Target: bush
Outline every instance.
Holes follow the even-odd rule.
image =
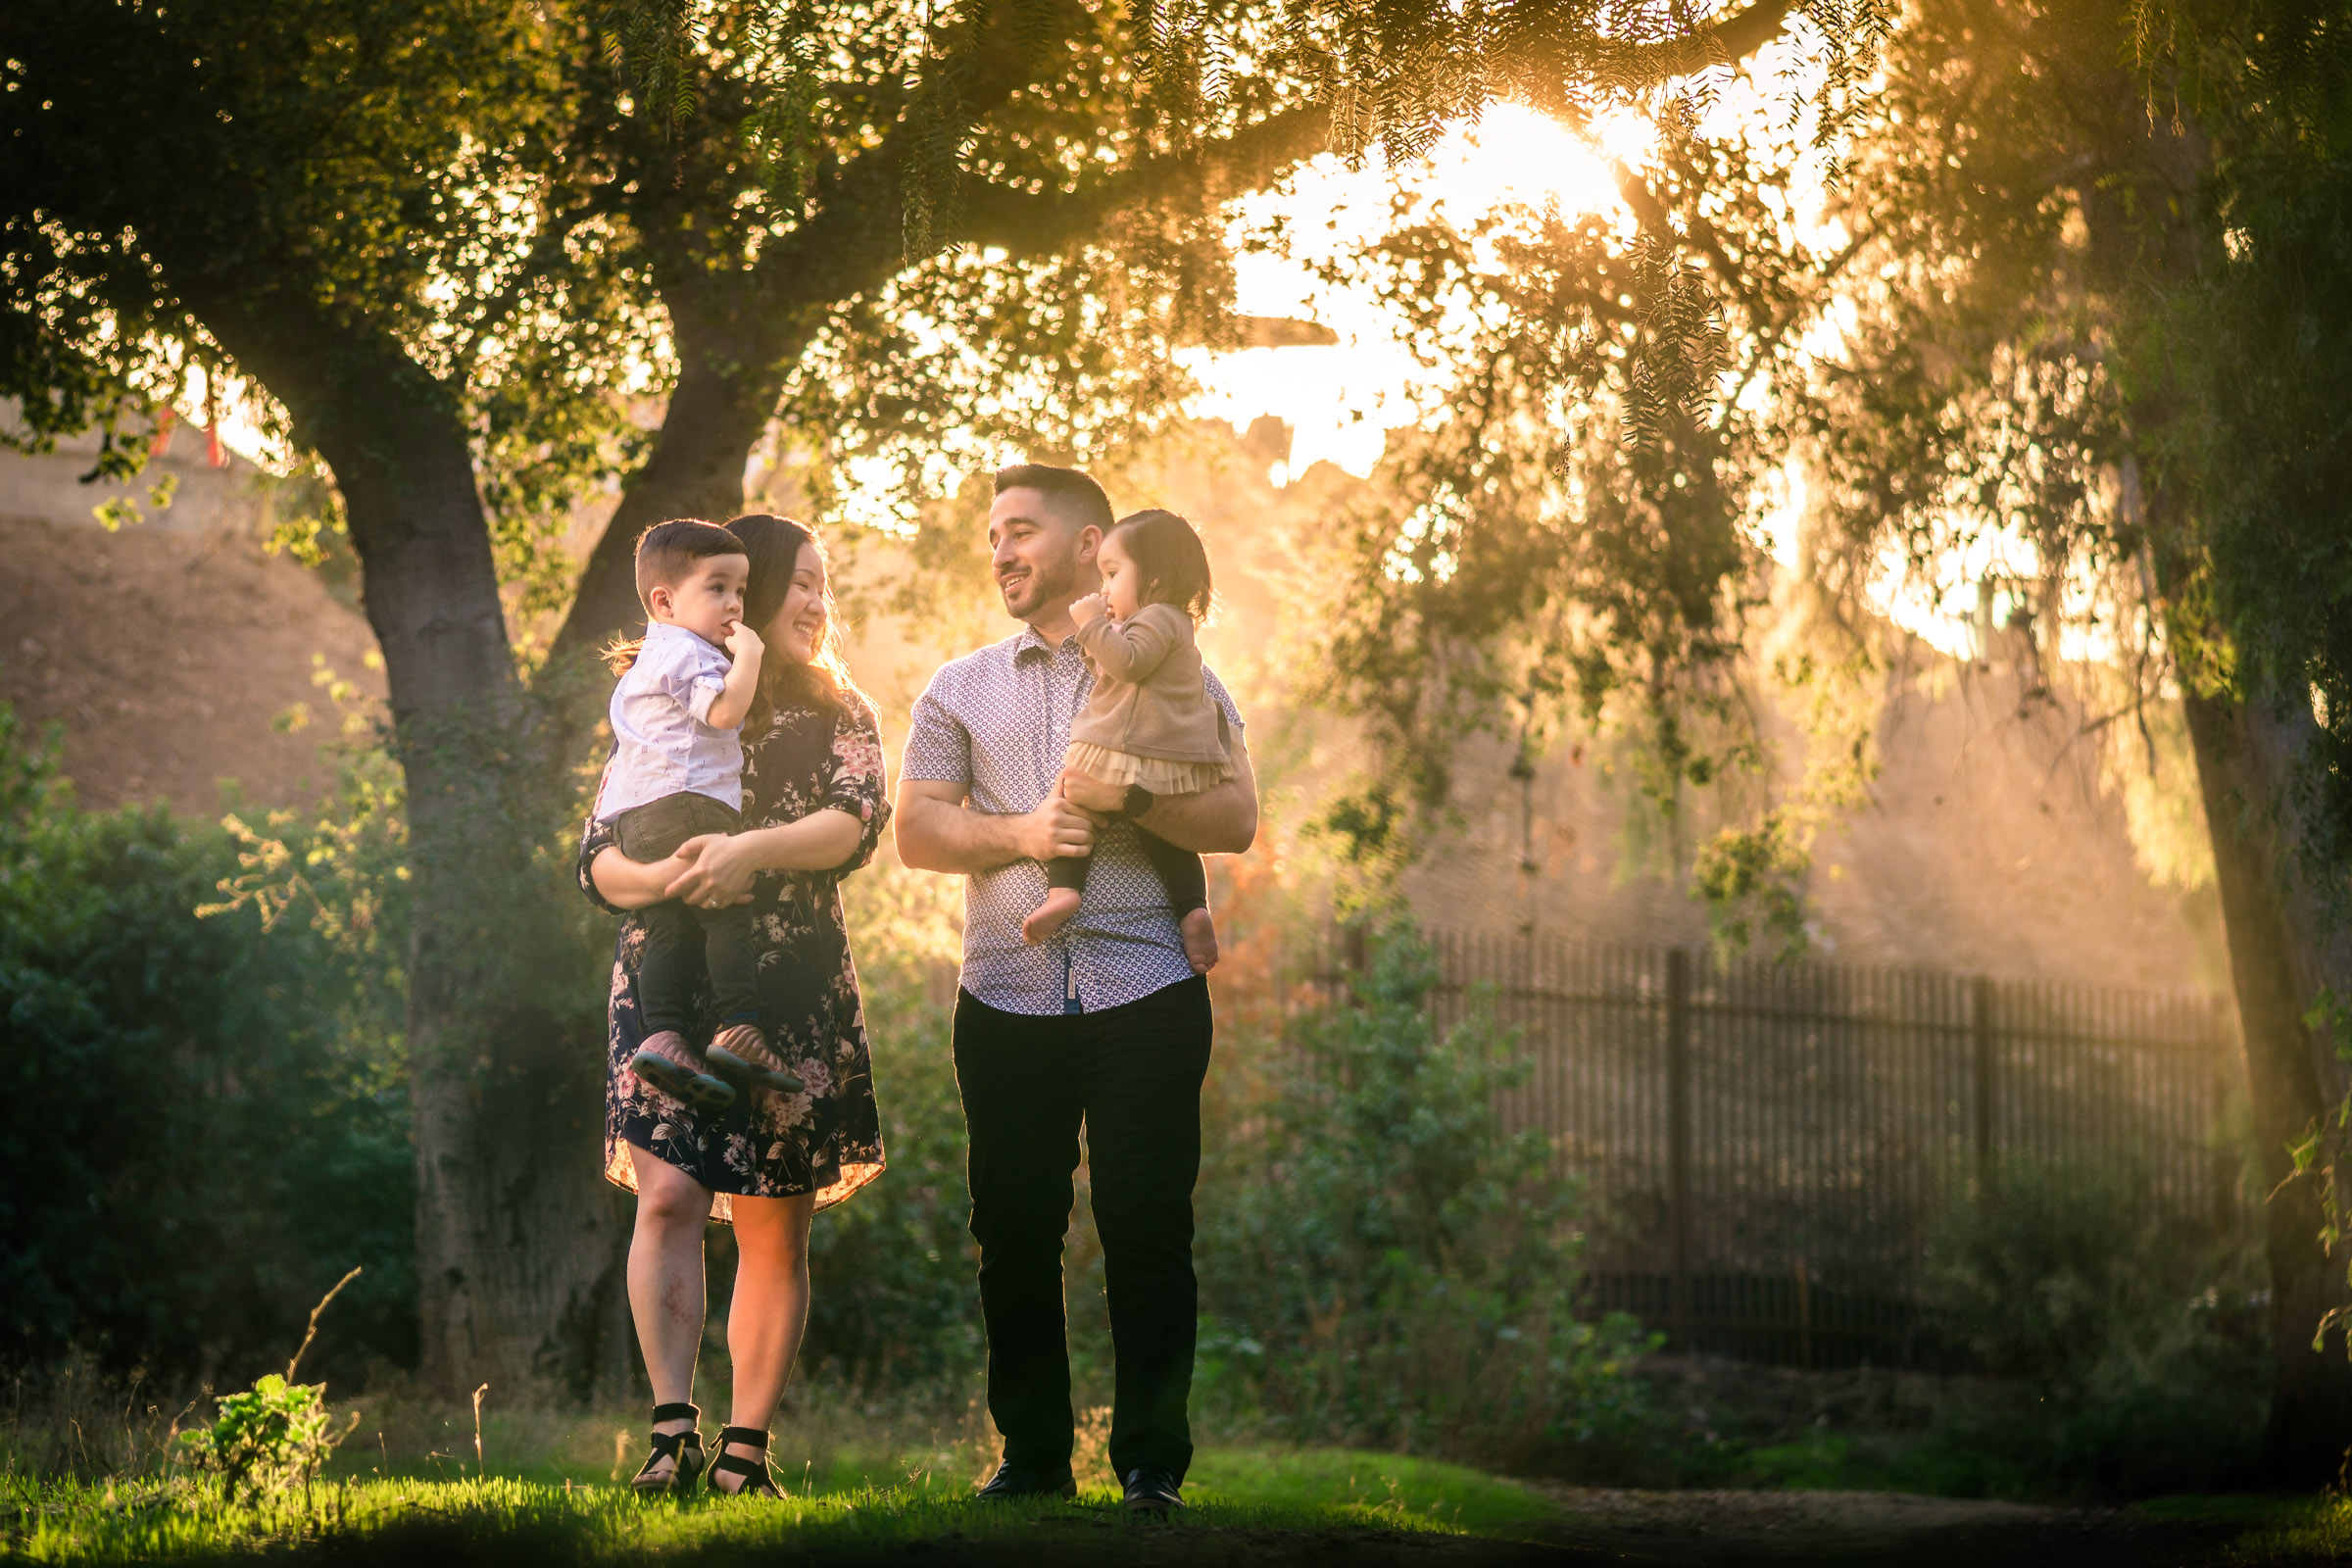
[[[888,855],[844,887],[869,1036],[889,1171],[849,1201],[817,1217],[810,1238],[811,1305],[805,1356],[813,1373],[869,1390],[938,1389],[967,1380],[985,1361],[964,1172],[965,1138],[950,1045],[954,964],[960,946],[953,916],[959,890],[944,879],[907,871]]]
[[[313,1480],[333,1446],[322,1397],[324,1384],[295,1385],[273,1372],[260,1378],[249,1391],[220,1397],[217,1421],[211,1427],[181,1434],[181,1441],[195,1464],[219,1476],[231,1494],[246,1490],[269,1493]]]
[[[2008,1384],[1951,1400],[1940,1413],[1932,1442],[1949,1467],[1974,1454],[1974,1490],[2136,1493],[2228,1485],[2250,1478],[2260,1453],[2269,1362],[2258,1291],[2258,1261],[2248,1245],[2229,1248],[2172,1225],[2148,1202],[2132,1162],[2048,1164],[2006,1159],[1975,1194],[1955,1196],[1931,1238],[1927,1299],[1946,1334],[1965,1346],[1980,1368]]]
[[[350,959],[303,920],[269,924],[255,907],[196,914],[242,866],[234,835],[156,809],[77,810],[57,779],[54,744],[36,744],[0,704],[0,1048],[14,1074],[0,1146],[0,1354],[43,1361],[77,1344],[121,1367],[142,1361],[160,1375],[247,1378],[285,1359],[321,1292],[355,1262],[368,1272],[337,1306],[319,1360],[350,1371],[371,1355],[405,1363],[415,1358],[412,1157],[397,1035],[385,1027],[381,990],[356,976]]]
[[[1210,1151],[1199,1207],[1203,1304],[1200,1379],[1201,1403],[1294,1441],[1377,1446],[1524,1465],[1591,1459],[1643,1431],[1647,1412],[1629,1364],[1646,1348],[1637,1324],[1620,1314],[1590,1322],[1575,1315],[1583,1242],[1578,1189],[1553,1175],[1541,1135],[1504,1133],[1494,1112],[1494,1094],[1521,1070],[1509,1058],[1512,1042],[1480,1016],[1439,1039],[1421,1003],[1435,976],[1424,948],[1405,936],[1384,941],[1348,1001],[1300,1019],[1278,1050],[1247,1046],[1211,1100]]]

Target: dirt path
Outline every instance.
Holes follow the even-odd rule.
[[[1603,1552],[1620,1561],[1705,1564],[1886,1564],[1893,1568],[1939,1568],[1945,1564],[2183,1564],[2212,1562],[2235,1532],[2153,1522],[2120,1510],[2036,1507],[2005,1502],[1849,1492],[1638,1492],[1579,1488],[1538,1481],[1526,1485],[1560,1504],[1568,1517],[1541,1533],[1545,1544]]]

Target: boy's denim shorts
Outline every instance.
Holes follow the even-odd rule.
[[[618,846],[629,860],[647,864],[666,858],[688,840],[707,833],[732,834],[742,830],[741,812],[708,796],[684,790],[619,812],[614,822]]]

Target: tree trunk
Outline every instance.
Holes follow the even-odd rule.
[[[676,517],[699,517],[722,523],[741,510],[746,466],[776,403],[782,372],[763,366],[757,369],[716,363],[713,355],[694,352],[681,342],[681,373],[646,465],[626,484],[620,503],[584,567],[575,600],[551,650],[550,666],[566,667],[616,635],[631,635],[645,624],[634,577],[635,543],[649,524]]]
[[[2255,1134],[2268,1200],[2264,1209],[2265,1244],[2272,1281],[2273,1388],[2265,1468],[2275,1480],[2300,1487],[2335,1481],[2352,1446],[2352,1365],[2340,1331],[2315,1351],[2312,1337],[2323,1314],[2347,1298],[2344,1272],[2321,1244],[2322,1210],[2316,1182],[2292,1177],[2288,1146],[2300,1141],[2332,1103],[2337,1074],[2321,1071],[2333,1054],[2305,1023],[2317,970],[2328,951],[2278,818],[2288,728],[2230,698],[2188,695],[2185,708],[2213,847],[2234,987],[2246,1050]]]
[[[506,630],[495,568],[465,430],[451,399],[394,344],[328,321],[244,311],[242,299],[207,316],[227,348],[282,400],[333,472],[362,567],[365,608],[385,659],[399,759],[404,765],[416,923],[408,968],[407,1034],[417,1188],[416,1242],[424,1380],[440,1392],[464,1395],[484,1382],[509,1400],[554,1391],[578,1397],[618,1396],[629,1374],[625,1200],[602,1179],[603,990],[568,927],[573,892],[546,851],[564,805],[564,768],[532,735]]]

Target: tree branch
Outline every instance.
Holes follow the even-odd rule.
[[[1784,31],[1792,0],[1760,0],[1756,4],[1713,25],[1701,35],[1721,51],[1726,62],[1743,60]]]
[[[1111,211],[1148,202],[1197,208],[1214,193],[1261,188],[1329,144],[1329,111],[1309,105],[1291,108],[1241,128],[1228,137],[1179,152],[1153,156],[1071,191],[1032,193],[987,184],[967,199],[965,217],[957,237],[975,243],[1001,246],[1015,256],[1059,253]]]

